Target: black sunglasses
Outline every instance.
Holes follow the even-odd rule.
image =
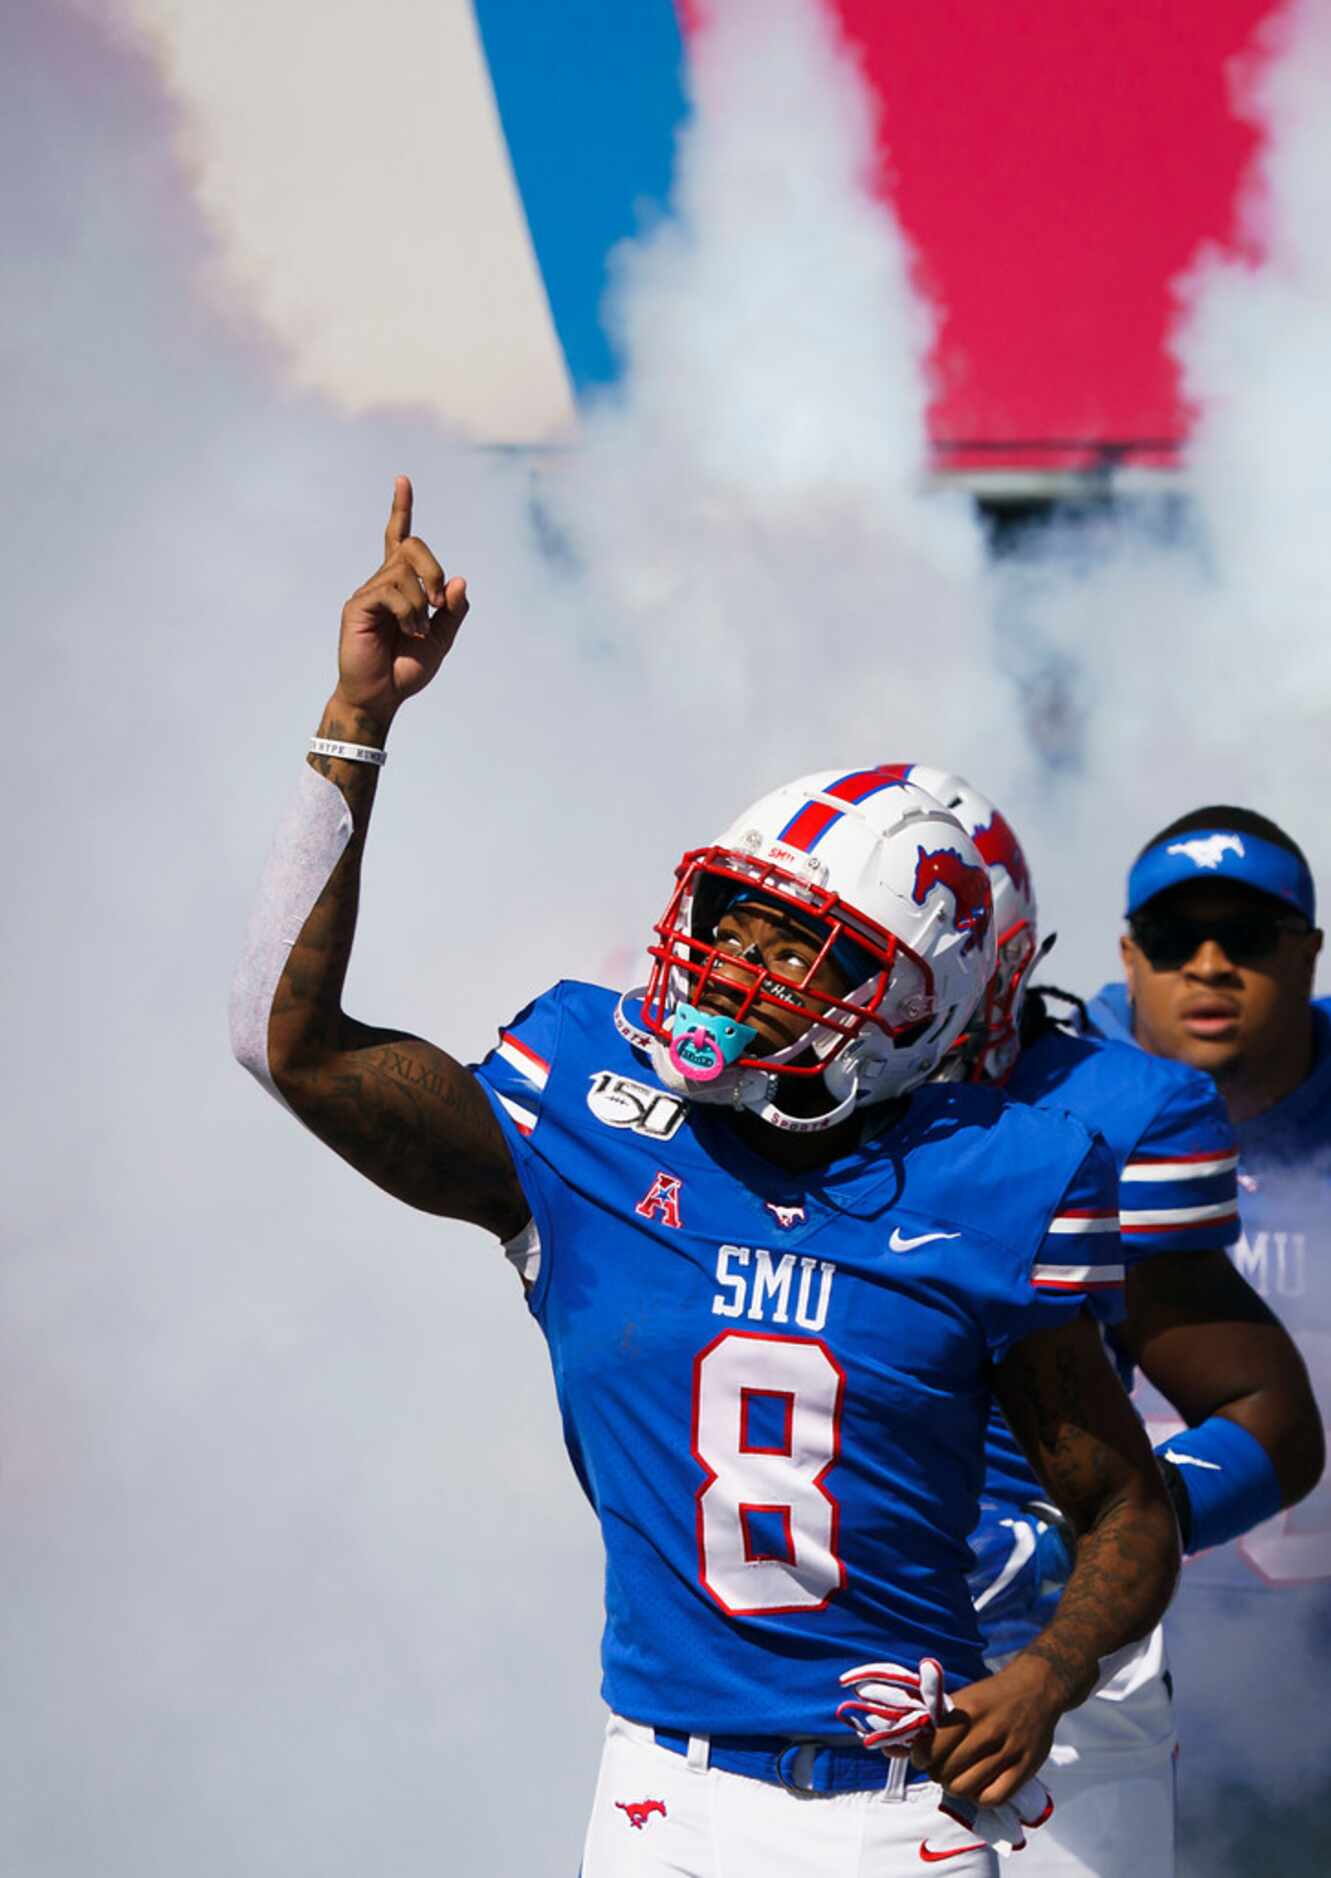
[[[1207,939],[1213,939],[1232,965],[1244,967],[1270,959],[1278,948],[1281,932],[1311,930],[1304,921],[1254,909],[1250,912],[1196,919],[1179,914],[1162,913],[1137,915],[1128,923],[1135,942],[1154,970],[1178,970],[1195,956]]]

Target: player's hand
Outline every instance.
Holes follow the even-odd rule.
[[[979,1690],[977,1722],[947,1696],[943,1671],[936,1658],[923,1658],[916,1672],[892,1663],[865,1664],[842,1674],[840,1682],[855,1693],[838,1707],[837,1716],[855,1730],[865,1748],[878,1750],[889,1758],[909,1756],[918,1768],[926,1769],[945,1786],[938,1807],[986,1843],[1005,1851],[1023,1848],[1026,1830],[1042,1826],[1053,1812],[1052,1799],[1040,1780],[1023,1774],[1025,1756],[1010,1768],[1011,1780],[993,1781],[976,1773],[983,1763],[975,1762],[967,1779],[965,1758],[957,1750],[975,1730],[977,1743],[982,1734],[989,1700],[984,1693],[997,1677],[962,1691],[962,1697]],[[1005,1701],[1014,1699],[1010,1686]]]
[[[409,477],[397,476],[385,535],[383,565],[348,600],[342,611],[337,694],[343,704],[364,713],[386,730],[401,703],[431,682],[450,649],[469,606],[464,579],[448,577],[428,545],[411,533],[413,494]]]
[[[1049,1755],[1056,1724],[1065,1705],[1064,1689],[1043,1659],[1022,1654],[993,1675],[958,1690],[927,1741],[922,1741],[912,1752],[913,1764],[960,1798],[993,1807],[1009,1800],[1036,1774]]]

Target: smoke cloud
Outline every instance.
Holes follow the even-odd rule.
[[[472,583],[474,612],[439,684],[402,716],[381,793],[348,1005],[370,1021],[406,1023],[473,1057],[516,1006],[561,974],[630,977],[678,855],[783,775],[888,757],[953,763],[1005,803],[1026,838],[1061,945],[1059,974],[1085,986],[1112,971],[1118,876],[1141,837],[1195,800],[1240,797],[1288,821],[1327,878],[1327,838],[1311,813],[1327,655],[1314,604],[1328,592],[1315,440],[1329,386],[1304,363],[1329,296],[1315,199],[1327,172],[1312,65],[1249,94],[1276,129],[1263,197],[1270,260],[1258,271],[1214,256],[1191,277],[1180,347],[1199,403],[1196,518],[1180,540],[1116,521],[993,574],[968,505],[926,481],[923,436],[930,326],[889,213],[864,192],[873,125],[854,63],[810,4],[729,0],[700,44],[672,211],[619,256],[611,313],[627,372],[558,455],[490,456],[444,428],[438,386],[390,409],[321,386],[264,298],[217,313],[224,187],[156,41],[53,7],[18,24],[0,121],[8,174],[26,178],[2,267],[13,323],[2,477],[10,528],[13,805],[11,1227],[5,1278],[6,1703],[0,1793],[13,1869],[41,1878],[188,1869],[199,1876],[571,1870],[596,1767],[600,1546],[563,1456],[543,1349],[501,1257],[475,1232],[411,1215],[367,1187],[255,1092],[225,1053],[225,991],[263,851],[331,682],[339,605],[375,564],[394,470],[416,476],[419,528]],[[351,244],[346,267],[372,271],[374,251]]]
[[[1322,439],[1331,406],[1323,343],[1331,300],[1331,249],[1326,239],[1328,87],[1331,83],[1331,34],[1324,8],[1299,4],[1269,20],[1234,77],[1235,105],[1266,133],[1254,174],[1246,181],[1244,239],[1238,254],[1206,249],[1177,284],[1179,312],[1173,341],[1186,394],[1198,408],[1181,503],[1134,501],[1054,528],[994,576],[995,612],[1005,657],[1025,699],[1026,731],[1053,771],[1024,815],[1046,912],[1063,933],[1056,967],[1084,980],[1090,962],[1087,931],[1113,931],[1124,863],[1155,830],[1186,810],[1210,802],[1245,802],[1277,819],[1306,847],[1316,877],[1326,880],[1331,846],[1314,806],[1324,782],[1326,716],[1331,664],[1324,624],[1331,588],[1331,551],[1321,519],[1330,487]]]

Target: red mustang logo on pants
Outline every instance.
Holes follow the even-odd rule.
[[[643,1828],[648,1817],[655,1812],[664,1817],[668,1816],[664,1801],[657,1799],[646,1799],[641,1801],[628,1803],[616,1802],[615,1807],[625,1812],[630,1826],[639,1830]]]
[[[913,898],[917,905],[923,905],[932,889],[941,884],[952,893],[955,905],[955,925],[966,937],[962,950],[967,952],[974,943],[982,943],[992,918],[992,900],[987,870],[967,865],[955,850],[948,848],[927,852],[922,846],[918,849]]]

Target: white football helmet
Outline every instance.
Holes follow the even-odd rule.
[[[995,961],[991,892],[986,868],[959,821],[903,776],[901,766],[881,765],[869,770],[821,772],[784,785],[742,813],[713,845],[684,855],[651,952],[652,970],[640,1007],[655,1070],[667,1087],[691,1099],[749,1109],[776,1127],[805,1133],[827,1129],[859,1106],[901,1095],[927,1080],[963,1030],[992,975]],[[740,894],[801,916],[824,937],[817,956],[798,980],[716,947],[716,924]],[[819,993],[820,1014],[792,1044],[771,1054],[748,1054],[757,1033],[744,1020],[762,999],[807,1017],[803,994],[830,957],[852,981],[841,998]],[[831,1102],[816,1117],[791,1112],[780,1096],[797,1079],[821,1078]],[[731,987],[750,977],[733,1017],[705,1011],[708,988],[720,957]]]
[[[902,765],[911,784],[927,790],[962,823],[989,870],[993,899],[997,962],[972,1036],[961,1041],[967,1069],[988,1079],[1001,1080],[1010,1073],[1020,1054],[1020,1021],[1028,979],[1038,951],[1038,911],[1029,868],[1014,831],[995,805],[958,774],[925,765]]]

